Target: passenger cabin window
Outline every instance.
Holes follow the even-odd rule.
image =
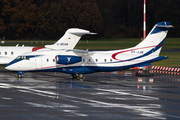
[[[106,59],[103,60],[106,62]]]
[[[98,62],[98,59],[96,59],[96,62]]]
[[[5,52],[5,55],[7,55],[7,52]]]
[[[47,62],[49,62],[49,59],[47,59]]]
[[[91,62],[91,59],[89,59],[89,62]]]
[[[29,60],[29,56],[19,56],[15,59],[18,60]]]
[[[53,62],[55,62],[55,59],[53,59]]]
[[[13,52],[11,52],[11,55],[13,55]]]
[[[83,59],[83,62],[85,62],[85,59]]]
[[[109,60],[112,62],[112,59]]]

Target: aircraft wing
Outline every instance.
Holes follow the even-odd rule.
[[[94,52],[86,50],[77,50],[74,49],[70,50],[66,50],[66,52],[70,52],[71,51],[75,53],[76,55],[80,56],[84,56],[93,55],[94,53]]]

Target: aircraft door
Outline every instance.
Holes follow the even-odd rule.
[[[35,57],[35,67],[36,69],[40,69],[42,66],[42,57],[37,55]]]

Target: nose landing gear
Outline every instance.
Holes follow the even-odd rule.
[[[16,78],[22,78],[24,74],[24,72],[22,71],[18,71],[17,76],[16,74]]]

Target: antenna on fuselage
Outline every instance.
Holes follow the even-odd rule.
[[[20,45],[18,44],[15,46],[18,47]]]

